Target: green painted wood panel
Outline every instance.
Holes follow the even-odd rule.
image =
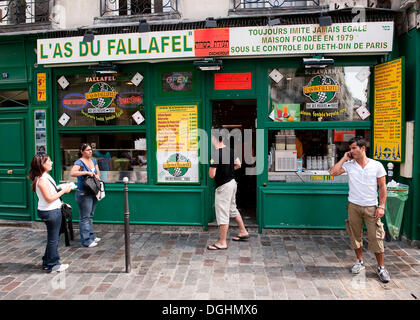
[[[335,190],[330,188],[311,188],[303,186],[298,189],[289,189],[261,188],[263,208],[262,228],[306,228],[329,229],[344,229],[347,215],[346,207],[348,191],[344,188],[339,187]]]
[[[25,209],[27,208],[26,183],[26,179],[24,178],[4,177],[0,177],[0,206],[3,210],[7,210],[9,208],[18,208]]]
[[[140,187],[132,185],[128,185],[129,191],[129,201],[130,223],[139,224],[160,224],[183,225],[204,225],[205,205],[205,188],[190,188],[192,189],[178,188]],[[106,197],[97,203],[97,207],[95,211],[94,222],[107,223],[123,223],[124,219],[124,196],[122,184],[116,185],[108,185],[105,187]],[[74,192],[64,197],[64,200],[73,206],[73,220],[79,220],[79,211]]]
[[[20,42],[6,42],[0,43],[0,69],[2,74],[7,73],[8,74],[7,78],[0,78],[0,85],[10,83],[23,82],[27,82],[27,77],[25,56],[25,52],[24,41]]]
[[[24,136],[25,132],[24,127],[25,123],[23,118],[5,118],[0,120],[0,150],[4,150],[0,154],[0,166],[24,166],[25,161],[24,157],[25,151]]]
[[[0,111],[0,151],[0,182],[0,219],[30,220],[32,214],[31,210],[32,206],[30,202],[32,198],[28,197],[30,183],[26,178],[29,169],[28,165],[29,161],[28,156],[30,147],[27,143],[28,139],[27,134],[28,117],[26,108],[6,108]]]

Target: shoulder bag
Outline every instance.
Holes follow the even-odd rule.
[[[88,175],[84,177],[83,181],[83,185],[86,192],[91,194],[97,196],[101,189],[101,181],[96,178],[95,176],[90,176]],[[85,163],[81,160],[85,168],[90,172],[92,172]]]
[[[68,204],[63,201],[61,197],[60,198],[62,204],[61,207],[62,221],[59,234],[65,233],[65,245],[69,247],[70,243],[69,239],[74,240],[73,226],[72,223],[72,209],[71,205]],[[58,194],[58,192],[59,192],[56,186],[51,180],[47,178],[49,181],[54,187]]]

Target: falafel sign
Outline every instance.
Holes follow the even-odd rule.
[[[197,105],[172,105],[170,106],[156,106],[156,141],[157,145],[156,149],[157,161],[157,179],[158,183],[195,183],[199,182],[198,149],[198,116]]]
[[[168,59],[179,58],[211,57],[230,56],[275,56],[322,53],[334,54],[341,53],[386,53],[392,51],[394,23],[387,21],[381,22],[347,23],[336,23],[327,27],[321,27],[316,24],[226,28],[167,31],[105,35],[96,35],[92,42],[83,42],[83,37],[37,39],[37,61],[39,65],[70,63],[110,61]]]
[[[402,162],[402,149],[403,101],[403,88],[402,84],[404,61],[402,57],[376,66],[374,68],[374,127],[373,131],[374,135],[374,159],[398,162]]]

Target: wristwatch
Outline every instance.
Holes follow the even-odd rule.
[[[378,205],[377,208],[380,208],[385,209],[385,206]]]

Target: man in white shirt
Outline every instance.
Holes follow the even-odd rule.
[[[385,283],[390,281],[390,277],[388,272],[384,266],[384,248],[383,241],[385,233],[381,219],[384,215],[385,204],[387,195],[386,186],[386,171],[381,163],[366,156],[366,141],[361,137],[355,137],[349,140],[350,151],[345,153],[344,157],[335,165],[330,170],[331,176],[337,176],[346,172],[348,176],[349,186],[349,194],[347,207],[348,213],[348,218],[346,221],[346,230],[349,235],[352,249],[354,249],[358,260],[351,270],[355,275],[365,268],[362,255],[363,239],[362,241],[363,229],[363,219],[365,222],[368,234],[369,250],[375,253],[378,265],[377,273],[381,281]],[[379,187],[379,206],[377,193]]]

